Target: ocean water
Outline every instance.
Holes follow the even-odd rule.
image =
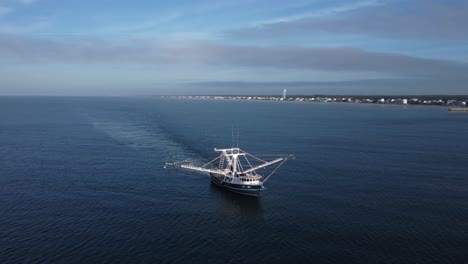
[[[334,104],[165,99],[152,98],[0,97],[0,263],[346,263],[468,263],[468,114],[448,113],[445,108]],[[261,198],[251,198],[229,193],[212,185],[206,175],[162,169],[166,161],[188,159],[206,161],[215,156],[212,148],[232,146],[231,126],[239,123],[239,147],[255,154],[295,153],[297,159],[287,162],[267,183]]]

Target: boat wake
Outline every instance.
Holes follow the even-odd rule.
[[[138,124],[126,121],[101,121],[94,118],[90,118],[94,128],[104,133],[120,144],[125,146],[143,151],[157,152],[162,154],[169,158],[176,159],[192,159],[196,160],[202,158],[195,152],[187,147],[165,131],[161,129],[154,124]]]

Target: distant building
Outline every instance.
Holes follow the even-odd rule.
[[[283,100],[286,100],[287,95],[287,91],[285,88],[283,91],[283,98],[282,96]]]
[[[408,99],[402,99],[402,104],[406,104],[404,105],[408,104]]]

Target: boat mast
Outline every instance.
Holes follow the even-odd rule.
[[[216,149],[213,149],[217,152],[222,152],[221,156],[225,158],[228,161],[227,168],[232,168],[233,175],[234,173],[235,175],[238,171],[239,161],[239,156],[243,156],[246,154],[243,152],[241,152],[239,148],[221,149],[214,148]],[[222,169],[224,168],[219,168]]]

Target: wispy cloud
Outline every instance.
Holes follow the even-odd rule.
[[[151,30],[152,31],[156,29],[174,21],[182,17],[182,14],[179,12],[171,12],[173,13],[168,13],[158,17],[137,22],[138,23],[130,23],[115,25],[109,27],[99,28],[98,31],[101,32],[105,32],[106,34],[111,33],[109,34],[116,33],[143,32]]]
[[[0,6],[0,17],[5,15],[13,11],[13,9],[12,8]]]
[[[38,1],[39,0],[0,0],[0,3],[4,3],[8,5],[12,4],[29,5]]]
[[[385,1],[381,0],[367,0],[365,1],[359,1],[351,3],[347,3],[345,4],[332,7],[321,10],[316,14],[320,15],[326,15],[339,13],[352,11],[367,7],[379,6],[385,4]]]
[[[252,2],[252,0],[239,0],[237,1],[208,1],[203,3],[195,2],[192,3],[188,6],[183,6],[179,7],[175,10],[169,10],[162,13],[151,14],[151,16],[142,17],[137,21],[134,20],[118,22],[111,26],[98,27],[89,31],[107,35],[114,34],[121,34],[133,36],[149,36],[154,35],[166,30],[171,27],[186,23],[192,23],[191,20],[193,19],[209,17],[215,12],[244,5]],[[168,34],[176,35],[180,35],[184,32],[176,32]],[[208,33],[201,33],[199,29],[196,33],[206,35]]]
[[[48,27],[49,26],[49,22],[45,21],[39,21],[39,22],[31,24],[23,25],[11,23],[0,23],[0,34],[23,34],[34,33],[38,31],[42,30]]]
[[[364,0],[366,1],[361,1],[350,3],[340,4],[323,8],[317,10],[305,12],[288,16],[280,17],[275,18],[258,22],[256,22],[256,26],[260,26],[270,24],[285,22],[290,22],[313,17],[321,17],[340,14],[338,13],[348,12],[364,8],[383,5],[386,3],[381,0]]]
[[[2,34],[0,38],[0,55],[3,61],[18,62],[26,61],[40,63],[46,62],[87,63],[112,62],[153,64],[196,65],[214,66],[219,65],[285,69],[305,69],[334,72],[370,72],[383,73],[397,77],[427,78],[431,79],[440,78],[450,78],[467,79],[468,64],[454,61],[430,59],[391,53],[371,52],[359,49],[343,48],[268,47],[223,45],[210,43],[196,43],[180,46],[166,45],[158,40],[136,39],[129,41],[119,42],[96,38],[77,38],[65,40],[57,40],[34,38],[28,38],[15,35],[8,35]]]
[[[336,13],[332,16],[322,17],[312,13],[262,24],[252,27],[228,31],[226,35],[236,38],[267,38],[271,36],[278,38],[290,35],[303,35],[309,33],[327,32],[334,34],[356,34],[391,38],[410,39],[435,39],[439,40],[452,39],[468,39],[468,31],[461,29],[461,25],[468,25],[468,2],[462,1],[446,1],[442,2],[433,0],[423,1],[417,0],[412,2],[406,1],[403,6],[400,1],[386,3],[375,1],[366,1],[351,5],[322,10],[318,12],[327,14]]]
[[[31,4],[37,1],[38,0],[13,0],[21,4],[25,4],[26,5]]]
[[[358,49],[346,48],[314,48],[292,47],[273,47],[237,46],[206,44],[181,47],[164,47],[164,58],[171,62],[182,63],[190,63],[208,65],[231,65],[285,69],[306,69],[333,72],[341,72],[354,71],[384,73],[396,76],[405,77],[432,78],[447,78],[451,77],[467,79],[468,64],[453,61],[437,60],[404,55],[394,53],[372,52]]]

